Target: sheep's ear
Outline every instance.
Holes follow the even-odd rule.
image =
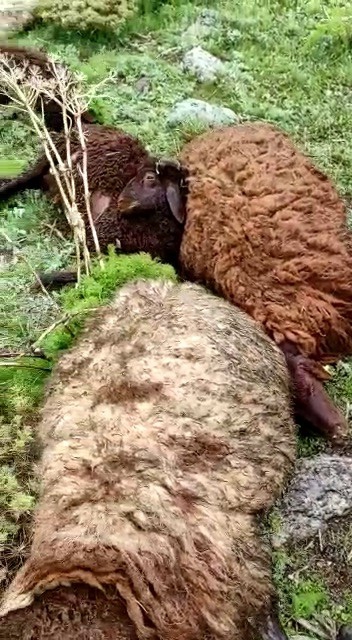
[[[111,196],[108,196],[99,191],[94,191],[91,195],[90,201],[92,212],[93,222],[97,222],[98,220],[103,214],[109,205],[111,200]]]
[[[185,206],[181,194],[180,187],[177,183],[173,182],[168,182],[165,187],[167,201],[171,211],[176,220],[181,224],[184,224],[186,215]]]

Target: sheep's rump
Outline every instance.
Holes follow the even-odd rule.
[[[203,280],[213,289],[238,305],[261,323],[278,344],[285,339],[297,344],[302,354],[328,362],[352,351],[352,262],[344,204],[329,179],[314,167],[311,161],[296,149],[287,136],[269,124],[255,123],[217,129],[199,136],[185,146],[181,154],[181,159],[190,172],[187,218],[180,255],[185,274],[195,280]]]
[[[36,595],[51,588],[78,582],[94,587],[115,588],[116,597],[123,600],[139,639],[157,637],[161,640],[193,640],[221,638],[249,640],[252,627],[269,611],[272,592],[270,553],[259,536],[257,515],[270,507],[281,490],[295,459],[295,428],[291,415],[288,375],[281,352],[250,317],[197,285],[155,281],[139,282],[123,287],[111,305],[99,311],[88,324],[79,342],[60,359],[51,378],[38,429],[43,448],[40,467],[41,493],[35,520],[31,554],[5,595],[0,614],[29,605]]]

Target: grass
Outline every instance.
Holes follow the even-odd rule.
[[[341,194],[352,200],[352,144],[351,92],[352,70],[352,2],[339,0],[298,0],[294,3],[283,0],[226,0],[201,2],[182,0],[143,0],[144,11],[130,19],[115,33],[89,36],[40,25],[25,33],[15,35],[16,42],[44,47],[84,74],[87,85],[99,82],[112,72],[116,75],[92,105],[100,122],[115,125],[139,136],[153,152],[173,155],[196,130],[192,127],[169,128],[165,117],[175,101],[188,97],[202,98],[231,108],[244,119],[265,119],[282,127],[335,181]],[[145,256],[131,259],[108,256],[104,275],[97,272],[78,289],[69,289],[51,300],[28,291],[32,276],[27,261],[36,269],[59,269],[71,259],[72,244],[57,234],[52,224],[58,214],[39,193],[22,195],[0,207],[1,225],[13,242],[10,247],[0,239],[0,249],[15,249],[8,265],[0,266],[0,347],[25,348],[64,311],[77,311],[94,307],[108,299],[116,287],[138,275],[170,275],[170,270],[150,262]],[[37,453],[32,428],[47,372],[48,362],[38,361],[35,369],[0,368],[0,444],[0,545],[4,566],[11,573],[22,559],[26,546],[26,526],[30,519],[36,493],[31,476],[31,464]],[[342,571],[352,560],[346,553],[351,548],[352,532],[351,523],[347,522],[332,532],[322,552],[316,541],[308,548],[286,549],[275,553],[275,576],[280,597],[282,619],[291,631],[295,631],[299,617],[311,620],[320,612],[332,619],[352,620],[352,590],[348,591],[348,575]],[[37,156],[38,142],[23,119],[6,119],[0,130],[0,176],[15,174]],[[227,77],[219,82],[203,85],[180,69],[182,54],[193,44],[200,44],[227,63]],[[343,362],[336,367],[329,391],[348,414],[352,400],[352,362]],[[82,316],[75,316],[68,329],[60,325],[47,339],[45,347],[54,361],[63,348],[67,348],[82,325]],[[218,12],[214,25],[196,29],[191,27],[204,5]],[[310,456],[326,448],[320,439],[300,438],[299,455]],[[138,93],[138,81],[143,75],[149,80],[146,93]],[[334,549],[330,560],[339,568],[335,572],[326,562],[326,549]]]
[[[312,541],[308,544],[301,543],[293,547],[283,548],[274,551],[275,579],[280,599],[281,615],[286,627],[293,632],[297,625],[297,621],[302,619],[313,622],[320,615],[324,618],[338,624],[345,623],[351,624],[352,616],[352,597],[350,581],[350,568],[352,552],[352,516],[344,520],[335,523],[318,539]],[[277,530],[278,523],[274,516],[273,528]]]

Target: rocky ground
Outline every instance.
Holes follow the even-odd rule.
[[[277,2],[265,3],[253,1],[248,3],[222,2],[221,7],[203,8],[195,4],[178,2],[160,9],[157,15],[140,18],[121,31],[118,38],[90,41],[76,34],[54,34],[52,30],[40,26],[19,38],[21,42],[44,46],[84,74],[88,85],[94,85],[113,71],[114,79],[92,103],[101,121],[123,127],[142,138],[155,152],[174,154],[183,141],[206,127],[262,118],[280,125],[335,179],[341,194],[350,197],[352,189],[352,132],[350,80],[352,76],[352,57],[349,43],[352,36],[352,6],[347,2],[337,13],[335,3],[322,10],[319,3],[298,1],[295,11]],[[352,448],[331,451],[321,440],[302,438],[296,472],[284,497],[271,516],[270,527],[274,548],[276,582],[280,594],[282,617],[293,638],[334,639],[336,634],[335,621],[352,622]],[[7,322],[0,336],[1,346],[23,347],[56,317],[56,306],[42,296],[35,298],[27,292],[31,274],[19,256],[23,253],[35,268],[58,268],[67,263],[72,246],[52,230],[53,211],[39,194],[30,194],[2,206],[3,227],[12,240],[11,247],[4,243],[0,271],[4,294],[0,293]],[[6,426],[0,446],[0,482],[6,489],[6,499],[0,505],[0,539],[6,559],[4,569],[13,568],[17,561],[8,560],[13,540],[21,540],[22,524],[31,513],[35,491],[28,480],[27,462],[31,445],[30,416],[35,401],[22,377],[14,381],[4,403],[4,410],[18,416],[18,427]],[[10,121],[0,131],[1,157],[18,168],[35,157],[37,142],[25,122]],[[352,398],[352,365],[347,361],[335,369],[330,391],[349,415]],[[27,21],[29,4],[12,1],[10,14],[2,2],[0,25],[4,28],[18,27],[16,20]],[[25,462],[18,472],[11,464],[16,446]]]

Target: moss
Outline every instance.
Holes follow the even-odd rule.
[[[16,535],[29,517],[35,504],[36,488],[32,478],[33,446],[32,430],[29,426],[22,423],[22,419],[18,416],[10,422],[0,422],[0,549]]]
[[[38,4],[34,12],[35,16],[39,18],[44,22],[53,23],[67,29],[78,30],[82,32],[87,31],[113,31],[119,27],[122,21],[126,20],[137,8],[136,0],[39,0]]]
[[[81,312],[97,307],[107,302],[118,288],[128,282],[139,279],[167,279],[176,280],[176,275],[174,270],[171,266],[162,264],[156,260],[152,260],[148,254],[137,254],[122,256],[117,256],[112,245],[108,255],[104,260],[104,270],[96,263],[90,276],[84,276],[78,287],[65,287],[59,297],[63,311],[72,314],[77,314],[64,326],[60,326],[43,341],[42,346],[46,353],[54,357],[62,350],[68,347],[83,325],[86,314]]]

